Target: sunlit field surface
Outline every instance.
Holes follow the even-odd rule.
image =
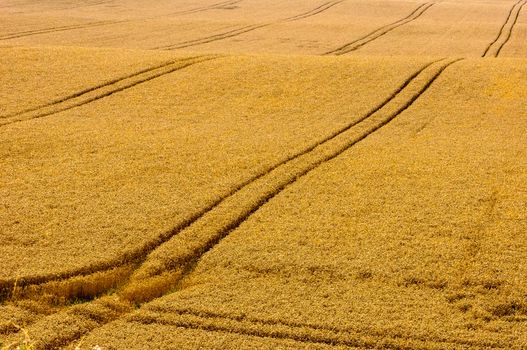
[[[192,1],[6,0],[0,4],[0,349],[527,349],[527,18],[527,0],[513,1],[264,1],[258,0]]]

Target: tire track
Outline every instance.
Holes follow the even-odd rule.
[[[107,83],[84,90],[56,101],[57,102],[51,102],[41,107],[29,109],[28,111],[6,117],[0,118],[0,127],[18,122],[40,118],[50,116],[60,112],[84,105],[140,84],[198,63],[208,61],[216,57],[210,56],[199,56],[181,60],[172,61],[156,67],[147,69],[131,75],[116,79]]]
[[[323,4],[312,10],[293,16],[271,22],[250,25],[241,27],[228,31],[196,39],[180,42],[180,43],[162,46],[151,48],[156,49],[172,50],[195,46],[230,38],[262,28],[281,23],[290,22],[307,18],[319,14],[344,1],[345,0],[339,0],[337,1],[331,1]]]
[[[24,31],[13,33],[7,34],[0,36],[0,40],[7,40],[12,39],[29,36],[58,32],[89,28],[101,26],[117,24],[125,22],[128,22],[128,20],[122,20],[120,21],[105,21],[93,22],[85,24],[72,25],[66,26],[45,28],[43,29]]]
[[[244,222],[263,205],[297,180],[319,166],[335,158],[388,123],[413,104],[431,85],[445,69],[458,60],[454,60],[441,65],[438,60],[425,65],[412,75],[384,101],[358,120],[297,154],[289,157],[283,161],[240,185],[228,194],[181,223],[168,232],[161,235],[155,240],[148,242],[139,250],[126,252],[121,256],[95,266],[90,266],[68,273],[28,278],[18,281],[18,286],[22,287],[55,280],[64,279],[110,269],[132,261],[148,265],[145,259],[149,258],[148,253],[157,252],[164,242],[174,243],[188,249],[182,254],[162,264],[158,270],[147,269],[147,275],[141,276],[142,268],[128,285],[117,292],[122,300],[128,300],[133,304],[147,300],[138,301],[142,295],[127,294],[127,287],[135,288],[134,281],[139,281],[140,285],[148,289],[150,273],[155,274],[171,269],[179,268],[184,272],[178,275],[178,282],[192,272],[203,254],[215,247],[225,237]],[[12,289],[14,281],[5,281],[0,289],[5,293]],[[105,321],[73,337],[68,339],[73,341],[88,332],[103,325]],[[49,322],[60,322],[60,317],[52,316]],[[214,218],[226,216],[224,221],[215,222]],[[190,236],[191,245],[184,241],[186,236]],[[224,215],[232,210],[237,211],[232,215]],[[160,288],[160,296],[168,290]],[[171,240],[182,237],[183,241]],[[240,199],[244,207],[240,208]],[[43,319],[40,325],[48,321]],[[160,287],[154,284],[154,288]]]
[[[164,232],[151,241],[147,242],[136,250],[125,252],[120,256],[110,259],[105,262],[90,265],[71,271],[55,274],[50,274],[35,276],[27,276],[23,278],[0,280],[0,301],[9,298],[14,287],[23,288],[30,286],[41,285],[50,282],[92,275],[131,263],[141,263],[155,250],[196,223],[205,216],[226,203],[231,198],[258,181],[284,165],[298,159],[349,130],[354,126],[368,118],[395,98],[420,74],[436,61],[425,65],[409,77],[386,99],[380,104],[356,121],[352,122],[323,139],[318,141],[296,154],[290,156],[262,172],[246,180],[209,205],[194,213],[167,232]],[[184,261],[180,259],[160,268],[160,270],[170,269]],[[153,274],[161,272],[156,269]],[[146,277],[150,277],[149,273]]]
[[[430,2],[428,3],[424,3],[420,5],[412,12],[407,16],[399,20],[387,25],[381,27],[360,38],[346,44],[336,49],[324,53],[324,55],[342,55],[358,49],[372,41],[377,39],[395,29],[413,21],[417,19],[426,12],[426,11],[435,4]]]
[[[390,349],[440,349],[448,345],[458,348],[467,348],[482,347],[495,349],[504,348],[508,346],[495,341],[480,342],[467,340],[456,340],[445,338],[434,338],[414,336],[392,335],[386,332],[373,332],[366,330],[341,329],[332,327],[276,320],[265,320],[248,316],[242,317],[236,317],[206,312],[197,312],[189,310],[170,312],[147,309],[137,314],[133,314],[126,318],[127,322],[143,324],[157,324],[210,331],[230,332],[236,334],[269,338],[294,340],[306,343],[323,344],[335,346],[346,346],[362,348],[376,348],[379,344],[379,340],[383,340],[383,348]],[[180,318],[169,317],[175,314]],[[409,340],[414,344],[408,344]]]
[[[290,157],[239,186],[227,196],[221,199],[211,208],[197,218],[194,222],[183,229],[179,229],[177,234],[150,254],[132,277],[129,284],[120,294],[125,298],[142,302],[149,299],[137,299],[143,295],[157,297],[164,293],[156,280],[158,276],[171,271],[176,271],[175,276],[176,280],[166,287],[174,289],[182,279],[191,274],[203,255],[218,244],[266,203],[302,177],[321,165],[333,159],[384,126],[413,104],[416,99],[421,96],[445,69],[460,59],[456,59],[435,68],[439,61],[427,64],[405,81],[393,94],[367,114],[326,138],[297,154]],[[156,287],[154,292],[146,281],[151,278]],[[423,80],[429,70],[435,73],[427,80]],[[412,94],[413,89],[419,90]]]
[[[55,336],[37,340],[42,348],[53,348],[57,345],[72,344],[97,329],[113,321],[122,320],[126,322],[144,324],[157,324],[210,331],[225,331],[242,335],[253,335],[246,332],[256,332],[258,337],[298,340],[307,343],[316,343],[334,345],[356,346],[362,348],[374,348],[382,338],[384,344],[390,345],[387,349],[442,349],[448,344],[452,348],[470,348],[483,347],[489,349],[509,348],[509,344],[504,344],[497,340],[485,339],[481,341],[475,341],[468,339],[456,339],[438,336],[431,337],[394,334],[378,330],[345,328],[277,319],[263,319],[246,315],[240,316],[226,313],[158,306],[148,306],[133,314],[135,309],[131,303],[108,296],[89,303],[76,305],[71,308],[37,321],[30,325],[29,329],[31,334],[39,334],[38,329],[61,329]],[[89,324],[84,323],[83,329],[71,329],[71,324],[78,324],[85,320],[92,320]]]
[[[107,25],[111,25],[135,21],[133,20],[121,20],[117,21],[102,21],[83,24],[54,27],[46,28],[35,30],[24,31],[2,35],[0,35],[0,40],[6,40],[29,36],[65,31],[95,27]],[[220,8],[223,6],[227,6],[236,4],[244,0],[231,0],[212,5],[208,7],[199,8],[158,16],[144,18],[145,20],[166,17],[177,14],[186,14],[205,11]],[[101,1],[100,3],[96,3],[64,9],[74,9],[72,8],[91,6],[99,5],[109,2],[107,1]]]
[[[120,301],[115,298],[105,296],[90,303],[85,303],[73,305],[69,308],[47,316],[29,325],[25,325],[25,331],[32,335],[29,349],[64,349],[67,344],[79,339],[85,334],[106,324],[120,318],[133,311],[134,307],[128,303]],[[23,342],[24,335],[19,328],[18,333],[11,333],[6,340],[14,346],[9,348],[15,348]],[[73,344],[72,349],[79,344]]]
[[[505,21],[501,27],[499,32],[497,36],[487,47],[481,57],[497,57],[504,46],[510,39],[514,27],[518,19],[520,11],[527,2],[527,0],[518,0],[511,8]]]
[[[225,32],[201,38],[183,42],[176,44],[158,47],[152,48],[155,49],[174,50],[194,46],[196,46],[237,36],[261,28],[266,27],[271,25],[273,23],[264,23],[266,24],[249,25]]]
[[[60,11],[80,8],[89,7],[106,4],[112,3],[114,1],[112,0],[100,0],[102,1],[97,1],[85,4],[81,4],[65,7],[54,7],[37,10],[33,9],[27,10],[25,11],[21,9],[29,5],[28,4],[12,5],[4,6],[0,6],[0,8],[13,8],[18,7],[22,12],[22,13],[26,14],[38,12],[43,12]]]
[[[231,6],[239,3],[243,1],[244,0],[228,0],[230,1],[226,1],[217,3],[207,6],[199,7],[192,9],[175,12],[166,15],[166,16],[188,14],[200,12],[211,10],[221,8],[225,6]]]
[[[57,9],[58,11],[65,10],[75,9],[82,8],[97,6],[102,5],[110,4],[114,2],[113,0],[100,0],[102,1],[98,1],[86,4],[79,4],[74,6],[55,9],[54,8],[55,12]]]
[[[282,20],[282,22],[285,22],[298,20],[307,18],[318,14],[325,11],[334,6],[344,1],[345,0],[341,0],[339,1],[334,1],[328,2],[306,13],[290,17]]]
[[[143,316],[139,318],[130,317],[129,322],[146,325],[155,324],[195,330],[201,330],[209,332],[217,332],[240,335],[281,340],[294,340],[305,344],[318,345],[343,346],[354,348],[372,349],[376,347],[375,340],[345,339],[326,334],[309,334],[310,332],[303,331],[298,333],[289,330],[277,329],[265,330],[264,327],[254,327],[246,326],[232,322],[227,325],[215,323],[209,319],[203,319],[199,320],[193,319],[189,319],[169,320],[158,317],[150,316],[152,317]],[[383,343],[383,349],[402,350],[413,350],[413,347],[393,347],[386,343]]]
[[[102,83],[79,91],[72,94],[68,95],[62,97],[40,105],[19,111],[4,115],[0,115],[0,124],[2,119],[15,117],[29,112],[33,112],[41,109],[55,105],[80,96],[115,83],[145,73],[167,66],[169,64],[177,62],[178,61],[170,61],[170,62],[161,64],[140,70],[133,73],[122,76]]]

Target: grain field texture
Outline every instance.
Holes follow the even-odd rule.
[[[0,0],[0,350],[241,349],[527,349],[527,0],[158,0]]]
[[[518,348],[523,345],[526,314],[525,254],[526,176],[525,144],[521,141],[526,132],[527,113],[522,78],[527,72],[513,61],[481,64],[476,60],[458,62],[445,71],[415,103],[389,123],[343,153],[299,179],[251,215],[225,238],[203,255],[176,292],[147,304],[127,318],[93,333],[93,340],[116,349],[132,339],[139,342],[148,328],[163,327],[176,339],[189,332],[219,332],[218,336],[205,346],[221,346],[224,337],[241,336],[297,341],[296,348],[317,344],[365,347],[384,346],[388,348]],[[518,94],[502,94],[503,75],[518,89]],[[469,107],[476,102],[490,113],[482,113]]]
[[[0,80],[2,88],[0,97],[3,102],[0,108],[0,123],[28,112],[34,112],[84,93],[93,88],[105,86],[117,79],[122,79],[145,69],[154,68],[176,59],[175,55],[152,53],[145,51],[121,50],[111,49],[103,50],[52,48],[44,50],[31,47],[26,48],[15,48],[2,51],[2,62]]]
[[[1,126],[3,170],[3,241],[2,254],[4,258],[1,275],[3,285],[12,286],[16,279],[42,282],[57,275],[84,274],[135,260],[212,203],[225,196],[237,186],[293,154],[297,153],[368,111],[405,80],[424,60],[391,62],[383,59],[373,65],[370,61],[333,59],[299,58],[293,62],[286,58],[231,57],[215,59],[198,63],[71,109],[34,119],[25,120]],[[332,88],[325,84],[314,90],[311,82],[333,79]],[[136,179],[124,187],[120,184],[123,179]],[[54,255],[60,250],[65,258],[58,260]],[[347,66],[347,75],[340,75],[340,69]],[[244,72],[244,80],[239,79],[235,72]],[[209,83],[210,79],[218,82],[212,89]]]
[[[524,57],[522,37],[525,25],[524,2],[504,1],[411,1],[405,2],[389,0],[373,1],[356,0],[334,1],[263,2],[256,0],[198,3],[161,1],[149,6],[133,1],[114,1],[83,7],[64,8],[50,3],[40,11],[36,11],[34,2],[15,4],[0,9],[0,46],[41,45],[179,50],[209,53],[231,53],[304,54],[317,55],[327,53],[373,55],[455,55],[479,57],[502,31],[497,45],[511,41],[500,50],[503,56]]]

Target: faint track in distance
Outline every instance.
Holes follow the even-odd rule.
[[[2,35],[0,36],[0,40],[7,40],[12,39],[29,36],[59,32],[96,27],[110,25],[126,22],[129,20],[123,20],[121,21],[102,21],[83,24],[55,27],[46,28],[35,30],[24,31]]]
[[[523,7],[527,2],[527,0],[518,0],[511,8],[505,21],[501,27],[499,32],[497,36],[487,47],[481,57],[497,57],[506,43],[510,40],[514,27],[517,22],[520,12]]]
[[[332,1],[324,4],[312,10],[305,13],[287,18],[280,21],[281,22],[285,22],[298,20],[303,19],[319,14],[344,1],[345,0],[342,0],[338,1]]]
[[[345,0],[340,0],[336,1],[331,1],[323,4],[312,10],[290,17],[285,18],[270,22],[245,26],[241,27],[221,33],[216,34],[196,39],[185,41],[175,44],[154,47],[153,49],[174,50],[194,46],[196,46],[212,42],[226,39],[238,36],[242,34],[273,25],[281,23],[290,22],[307,18],[319,14],[344,1]]]
[[[53,27],[17,32],[0,35],[0,40],[7,40],[30,36],[46,34],[73,30],[77,30],[102,26],[131,22],[141,20],[129,19],[124,20],[114,21],[101,21],[81,24]],[[223,6],[228,6],[236,4],[244,0],[231,0],[212,5],[207,7],[201,7],[159,16],[144,18],[145,20],[171,16],[172,15],[187,14],[221,8]],[[101,2],[89,4],[82,6],[77,6],[57,10],[63,10],[72,9],[80,7],[95,6],[102,5],[109,2],[107,1],[99,1]]]
[[[381,27],[360,38],[346,44],[336,49],[327,52],[322,55],[342,55],[358,49],[363,46],[379,38],[393,30],[417,19],[427,11],[431,7],[435,4],[433,3],[424,3],[417,7],[414,11],[404,18],[387,25]]]
[[[207,6],[199,7],[187,10],[184,10],[171,13],[170,13],[165,16],[178,15],[188,14],[206,11],[216,9],[221,9],[222,7],[235,5],[243,1],[244,0],[229,0],[231,1],[226,1],[217,3]]]

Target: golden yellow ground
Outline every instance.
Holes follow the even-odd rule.
[[[190,50],[194,52],[308,54],[319,55],[335,51],[364,37],[375,40],[345,53],[372,55],[442,55],[481,56],[489,43],[493,41],[507,18],[509,22],[504,29],[504,37],[513,26],[515,32],[501,56],[525,57],[525,16],[521,11],[522,1],[483,1],[479,0],[465,1],[452,0],[427,2],[383,0],[376,1],[354,0],[339,0],[323,1],[309,0],[288,2],[248,0],[182,2],[157,1],[153,4],[136,1],[84,1],[80,3],[71,1],[54,1],[43,3],[7,1],[0,11],[0,46],[27,45],[48,45],[183,50]]]
[[[3,282],[15,279],[44,279],[49,276],[101,269],[106,266],[133,260],[157,245],[160,237],[172,235],[172,230],[232,191],[239,185],[361,116],[383,100],[415,70],[426,61],[422,59],[408,60],[317,58],[255,57],[226,57],[198,63],[64,112],[4,125],[0,130],[2,143],[1,158],[3,162],[2,197],[5,208],[2,212],[2,266],[0,277]],[[61,251],[61,259],[56,258],[56,251]]]
[[[123,78],[149,68],[158,66],[176,58],[174,54],[144,51],[138,51],[119,49],[104,49],[98,50],[79,48],[74,49],[57,47],[45,49],[18,47],[2,50],[2,62],[0,74],[0,83],[2,87],[0,91],[0,99],[4,102],[0,106],[0,123],[19,115],[26,111],[36,111],[49,104],[53,104],[94,87],[98,87],[109,83],[113,80]]]
[[[453,65],[408,109],[387,125],[291,185],[247,218],[221,242],[207,247],[208,251],[190,270],[175,292],[148,304],[118,323],[112,323],[93,333],[87,342],[112,348],[132,344],[147,347],[150,333],[171,334],[163,339],[168,348],[177,348],[190,331],[207,340],[207,346],[221,347],[224,342],[244,343],[233,338],[265,337],[278,341],[297,341],[292,347],[321,344],[365,347],[384,346],[388,348],[521,348],[527,339],[524,324],[527,320],[526,284],[525,279],[527,199],[525,145],[521,140],[527,131],[525,93],[504,93],[506,83],[521,89],[526,71],[515,61],[485,62],[470,60]],[[175,251],[169,248],[155,253],[169,255]],[[217,332],[212,340],[204,332]]]
[[[527,54],[525,42],[527,0],[505,1],[259,1],[253,0],[159,1],[152,5],[137,0],[35,1],[6,0],[0,7],[0,349],[56,349],[212,349],[342,349],[346,348],[427,349],[523,349],[527,347],[527,186]]]

